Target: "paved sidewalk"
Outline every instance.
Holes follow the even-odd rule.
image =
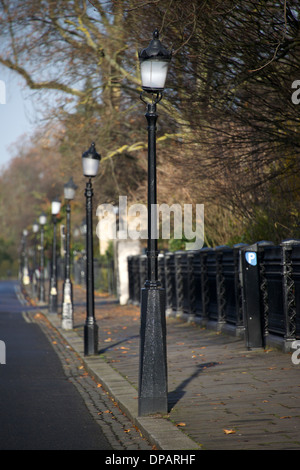
[[[83,327],[85,319],[85,292],[80,286],[74,286],[74,330],[62,331],[60,324],[60,315],[46,314],[49,320],[80,355],[89,370],[100,382],[148,440],[160,450],[248,450],[300,450],[300,365],[293,365],[291,355],[275,349],[248,351],[243,341],[235,337],[203,329],[195,324],[172,318],[167,318],[167,349],[168,363],[169,413],[165,416],[137,417],[137,398],[139,355],[139,306],[120,306],[112,297],[96,294],[95,316],[99,327],[99,356],[83,357]]]

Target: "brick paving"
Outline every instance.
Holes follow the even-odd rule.
[[[169,412],[164,418],[170,422],[206,450],[300,450],[300,365],[294,365],[291,360],[291,355],[272,348],[265,350],[248,351],[243,341],[235,337],[202,328],[198,325],[173,318],[167,318],[167,348],[168,362]],[[99,326],[99,348],[100,359],[105,361],[131,384],[137,391],[138,383],[139,353],[139,324],[140,312],[139,307],[131,305],[121,306],[111,296],[96,294],[95,318]],[[74,330],[82,337],[85,318],[85,290],[78,286],[74,286]]]

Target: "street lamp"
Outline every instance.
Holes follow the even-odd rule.
[[[42,303],[46,302],[45,301],[45,289],[44,282],[45,278],[44,273],[44,226],[47,222],[47,218],[44,212],[39,216],[39,221],[41,233],[40,238],[40,275],[39,296],[39,301]]]
[[[66,252],[65,273],[65,277],[63,287],[62,319],[62,328],[67,330],[73,328],[73,299],[72,284],[70,278],[70,218],[71,210],[70,201],[74,199],[77,187],[73,181],[72,176],[69,181],[64,186],[64,197],[66,201],[67,228],[66,239]]]
[[[32,226],[32,228],[34,235],[34,243],[33,262],[33,266],[32,285],[32,292],[33,298],[36,298],[37,296],[37,281],[36,277],[37,261],[37,234],[39,230],[39,226],[37,222],[35,221]]]
[[[143,90],[149,93],[162,93],[164,89],[168,70],[168,66],[172,56],[171,52],[170,52],[164,48],[159,39],[159,33],[157,28],[153,34],[153,38],[148,47],[139,52],[140,69],[142,85]]]
[[[141,92],[141,99],[147,106],[146,118],[148,123],[148,230],[147,253],[147,279],[141,291],[140,353],[138,411],[140,416],[157,413],[166,413],[168,409],[167,396],[168,390],[167,379],[166,329],[165,306],[165,290],[161,288],[158,279],[157,217],[156,172],[156,124],[157,118],[156,105],[162,98],[169,63],[171,59],[171,53],[164,48],[160,42],[157,28],[153,34],[153,38],[148,47],[139,53],[142,85],[144,92],[151,94],[152,98],[151,102],[146,101]]]
[[[29,230],[25,229],[23,231],[23,262],[22,277],[22,281],[23,285],[28,285],[30,282],[29,272],[28,263],[28,259],[26,242],[27,242],[28,231]]]
[[[52,201],[51,205],[51,209],[53,225],[53,242],[52,257],[51,276],[50,283],[49,306],[49,313],[57,313],[57,266],[56,243],[56,230],[57,216],[60,210],[61,203],[57,198]]]
[[[92,216],[92,203],[93,191],[91,182],[93,177],[95,177],[98,171],[99,164],[101,157],[96,151],[95,145],[93,142],[89,149],[82,154],[82,164],[84,176],[88,177],[88,181],[86,183],[85,195],[86,199],[86,293],[87,311],[86,320],[84,328],[84,355],[92,355],[98,353],[98,325],[96,324],[94,312],[94,277],[93,254],[93,239]]]

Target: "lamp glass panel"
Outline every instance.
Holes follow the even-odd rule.
[[[60,210],[61,204],[59,201],[52,201],[51,208],[52,215],[56,215],[58,214]]]
[[[75,196],[75,189],[70,187],[65,187],[64,190],[64,195],[65,199],[69,200],[73,200]]]
[[[90,158],[82,158],[82,162],[83,172],[84,176],[96,176],[96,175],[98,171],[99,164],[99,160],[98,159]]]
[[[39,221],[40,225],[45,225],[47,220],[46,216],[42,214],[41,216],[40,214]]]
[[[141,78],[143,87],[156,90],[156,89],[163,90],[164,88],[168,70],[168,62],[166,61],[150,60],[146,60],[141,62]]]

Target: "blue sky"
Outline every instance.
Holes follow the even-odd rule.
[[[38,124],[34,123],[35,116],[33,96],[25,85],[24,80],[15,73],[11,72],[0,66],[0,79],[5,85],[5,104],[0,103],[0,122],[1,126],[0,137],[0,173],[3,165],[7,166],[15,153],[11,153],[9,149],[13,150],[14,144],[18,139],[21,143],[21,138],[23,134],[31,135]]]

